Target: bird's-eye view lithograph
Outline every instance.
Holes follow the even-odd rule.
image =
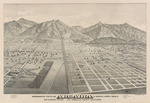
[[[4,94],[77,94],[146,94],[146,54],[146,4],[135,4],[115,3],[111,4],[99,3],[73,3],[75,4],[69,3],[25,4],[6,4],[3,5],[4,31],[4,53],[3,51],[4,59],[4,84],[3,82],[4,90]]]

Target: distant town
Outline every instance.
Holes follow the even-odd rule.
[[[146,32],[139,29],[131,25],[126,23],[122,24],[104,24],[100,22],[84,29],[82,26],[70,26],[59,20],[51,20],[46,22],[38,23],[22,18],[20,19],[11,21],[4,23],[4,93],[7,94],[73,94],[75,93],[84,94],[145,94],[146,92]]]

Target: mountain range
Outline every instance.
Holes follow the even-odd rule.
[[[94,39],[97,39],[107,37],[105,38],[110,37],[117,38],[122,39],[128,41],[134,40],[137,41],[146,42],[146,32],[136,28],[126,23],[117,25],[118,24],[103,24],[100,22],[96,24],[84,29],[82,29],[81,33],[82,31],[82,33],[91,37]],[[108,38],[110,39],[112,38]]]
[[[37,23],[33,21],[27,20],[23,18],[21,18],[21,19],[8,22],[4,23],[4,37],[7,38],[19,37],[26,38],[49,38],[60,39],[60,38],[76,40],[89,42],[96,43],[101,43],[105,42],[114,43],[112,42],[120,43],[124,43],[126,40],[126,42],[133,41],[139,42],[146,43],[146,32],[141,30],[126,23],[122,24],[105,24],[100,22],[94,25],[84,28],[81,26],[80,25],[76,26],[70,26],[66,24],[59,20],[53,20],[40,23]]]
[[[34,26],[34,25],[38,23],[31,21],[30,21],[23,18],[20,19],[16,21],[17,20],[15,20],[8,22],[4,23],[4,37],[7,38],[19,36],[19,35],[30,27]]]
[[[82,33],[75,29],[70,26],[67,25],[59,20],[53,20],[51,21],[43,22],[35,25],[29,28],[25,31],[20,34],[20,36],[25,37],[29,37],[44,38],[55,38],[59,39],[61,38],[70,39],[74,39],[72,40],[77,39],[88,40],[92,40],[91,37],[87,36],[88,35],[83,35]]]

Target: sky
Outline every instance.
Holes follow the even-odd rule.
[[[84,27],[87,27],[95,24],[99,22],[105,23],[108,24],[120,24],[127,23],[140,29],[146,31],[146,4],[107,4],[97,3],[93,4],[89,3],[78,3],[74,4],[70,3],[67,4],[63,3],[52,3],[50,4],[4,4],[3,15],[4,13],[4,22],[7,22],[13,20],[17,20],[21,18],[26,18],[24,19],[32,20],[38,23],[47,21],[51,21],[53,19],[58,19],[67,24],[71,26],[74,25],[80,25]]]

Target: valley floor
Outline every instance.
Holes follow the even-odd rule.
[[[102,44],[97,45],[93,45],[82,43],[75,43],[63,40],[52,40],[49,42],[44,42],[40,43],[28,40],[28,43],[25,42],[21,43],[13,43],[9,42],[5,43],[4,54],[4,93],[7,94],[72,94],[76,93],[83,94],[146,94],[146,50],[144,46],[138,45],[100,45]]]

